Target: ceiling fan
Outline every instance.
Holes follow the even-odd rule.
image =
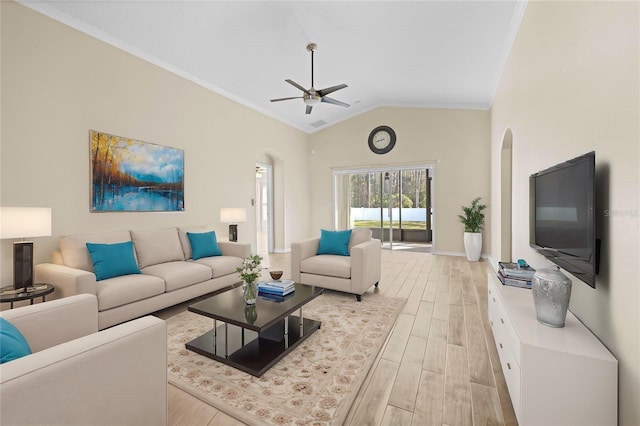
[[[271,102],[275,102],[294,99],[303,99],[303,101],[306,105],[306,114],[310,114],[313,106],[321,102],[337,105],[345,107],[349,107],[351,105],[345,103],[328,97],[327,95],[338,90],[348,87],[346,84],[341,84],[323,89],[317,90],[314,87],[314,53],[317,48],[316,43],[309,43],[306,48],[311,54],[311,89],[306,89],[290,79],[284,80],[303,92],[303,96],[271,99]]]

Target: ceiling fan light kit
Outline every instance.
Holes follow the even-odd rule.
[[[316,95],[306,95],[306,93],[303,100],[306,105],[311,106],[317,105],[317,104],[321,102],[321,97]]]
[[[299,84],[289,79],[284,80],[303,92],[303,96],[271,99],[271,102],[275,102],[294,99],[303,99],[303,101],[306,106],[306,114],[310,114],[314,105],[322,102],[345,107],[349,107],[351,105],[345,103],[328,97],[327,95],[341,89],[348,87],[346,84],[341,84],[323,89],[317,90],[314,87],[314,53],[318,46],[314,43],[307,44],[307,49],[311,54],[311,88],[306,89]]]

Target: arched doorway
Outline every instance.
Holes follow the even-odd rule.
[[[511,130],[507,129],[503,137],[501,152],[501,195],[500,199],[501,203],[501,247],[500,260],[508,262],[512,260],[512,150],[513,136]]]

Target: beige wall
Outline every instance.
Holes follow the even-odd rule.
[[[601,270],[595,290],[574,278],[570,308],[603,342],[619,361],[619,417],[621,425],[640,425],[640,338],[639,193],[640,189],[639,78],[639,2],[529,2],[492,108],[492,206],[500,205],[500,152],[504,134],[509,128],[513,135],[513,258],[526,258],[536,269],[551,265],[528,246],[528,176],[535,172],[592,150],[596,151],[597,206],[596,216],[602,243]],[[492,256],[498,260],[500,252],[500,209],[494,207],[492,221]]]
[[[250,222],[239,225],[239,241],[256,243],[252,200],[255,196],[255,164],[267,152],[276,160],[280,186],[275,188],[280,205],[278,209],[277,249],[284,249],[288,241],[297,240],[307,233],[309,198],[308,193],[306,134],[256,112],[217,94],[13,2],[2,2],[2,66],[0,200],[3,206],[50,206],[53,214],[53,238],[36,238],[36,263],[47,261],[60,235],[132,228],[149,228],[193,224],[213,224],[221,237],[228,237],[227,225],[219,223],[219,207],[247,207]],[[89,133],[91,129],[182,149],[185,153],[185,213],[89,213]],[[11,281],[11,241],[2,241],[2,282]]]
[[[320,228],[333,229],[333,191],[332,168],[337,168],[417,163],[434,165],[434,247],[437,252],[463,254],[463,226],[457,219],[463,205],[468,205],[472,199],[479,196],[488,204],[490,191],[490,124],[488,111],[409,108],[378,108],[367,113],[310,135],[310,148],[312,152],[310,161],[311,209],[311,235],[318,235]],[[367,142],[370,131],[380,125],[388,125],[395,130],[397,137],[395,148],[387,154],[381,155],[370,152]],[[483,250],[488,253],[490,249],[490,239],[485,236]],[[489,235],[490,227],[487,219],[484,235]],[[490,206],[487,212],[488,218],[493,210]]]

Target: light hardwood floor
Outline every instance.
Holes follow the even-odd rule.
[[[463,257],[442,256],[420,253],[382,250],[382,277],[378,291],[386,296],[407,298],[407,303],[354,402],[345,423],[350,426],[375,425],[518,425],[516,420],[498,359],[487,317],[486,274],[491,268],[486,262],[469,262]],[[169,384],[169,425],[242,425],[242,423]],[[272,254],[265,260],[271,269],[281,269],[290,277],[290,254]],[[187,308],[185,304],[163,312],[159,315],[165,318]]]

